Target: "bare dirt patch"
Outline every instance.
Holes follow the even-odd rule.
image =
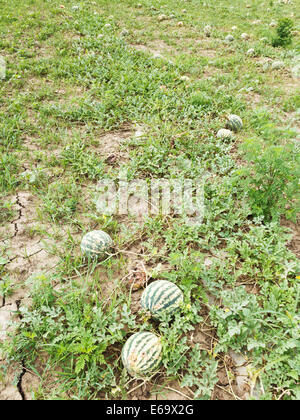
[[[288,245],[288,247],[299,259],[300,257],[300,219],[298,219],[296,223],[293,223],[293,222],[289,220],[283,219],[282,221],[282,225],[286,227],[290,228],[293,233],[293,236],[291,240]]]
[[[38,204],[37,199],[29,192],[19,192],[12,200],[13,205],[16,215],[15,219],[0,229],[2,239],[1,246],[4,246],[8,257],[8,261],[5,266],[6,270],[13,282],[14,289],[12,294],[3,298],[2,305],[0,309],[0,341],[8,339],[7,334],[10,330],[11,323],[18,323],[18,312],[21,304],[30,305],[30,297],[29,292],[24,285],[25,280],[34,273],[40,272],[44,270],[51,270],[58,262],[59,258],[49,254],[45,247],[42,236],[36,233],[29,234],[30,228],[34,228],[37,222],[36,208]],[[15,374],[6,373],[2,388],[0,386],[0,400],[11,399],[25,399],[22,389],[22,382],[25,371],[23,366],[20,373],[16,371],[21,367],[14,368]],[[49,226],[47,231],[51,232]]]
[[[128,159],[128,154],[125,148],[126,141],[133,135],[132,130],[126,127],[125,129],[114,132],[108,133],[100,137],[98,141],[98,146],[94,147],[94,151],[96,149],[106,161],[106,162],[111,164],[123,162]]]

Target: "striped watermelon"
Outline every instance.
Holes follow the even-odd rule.
[[[95,230],[88,233],[83,237],[81,244],[81,251],[85,257],[94,258],[100,258],[105,257],[109,249],[113,244],[113,242],[111,238],[108,234],[103,231],[99,230]]]
[[[233,131],[231,131],[227,129],[220,129],[217,134],[217,138],[224,139],[224,140],[228,139],[232,139],[234,136],[232,132]]]
[[[140,332],[131,336],[126,342],[122,350],[122,361],[129,374],[135,377],[144,377],[158,369],[161,363],[162,357],[162,347],[161,338],[149,332]]]
[[[239,131],[243,126],[243,124],[242,120],[239,116],[232,114],[227,117],[227,128],[235,132]]]
[[[169,313],[169,314],[175,312],[180,306],[183,301],[183,294],[181,290],[173,283],[168,281],[163,280],[159,280],[150,284],[144,291],[141,298],[141,305],[144,309],[152,314],[154,318],[164,312]]]

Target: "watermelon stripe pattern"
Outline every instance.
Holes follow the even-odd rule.
[[[233,138],[234,136],[234,135],[231,130],[225,129],[220,129],[217,134],[217,138],[224,139],[224,140],[228,139],[228,140]]]
[[[239,131],[243,126],[243,123],[240,117],[236,115],[232,114],[228,116],[227,121],[227,127],[231,130],[235,132]]]
[[[150,373],[158,369],[161,363],[162,357],[162,348],[161,339],[157,336],[149,332],[140,332],[131,336],[126,342],[122,351],[122,361],[129,374],[135,377],[145,377]]]
[[[104,257],[109,249],[113,244],[111,237],[106,233],[100,230],[96,230],[88,233],[83,237],[81,244],[81,250],[85,257],[96,258]]]
[[[141,305],[145,310],[150,312],[154,317],[164,312],[171,313],[178,309],[183,301],[183,294],[181,290],[173,283],[168,281],[163,280],[159,280],[150,284],[144,291],[141,298]]]

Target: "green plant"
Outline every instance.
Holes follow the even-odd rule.
[[[0,224],[1,224],[8,221],[14,216],[14,212],[12,204],[8,202],[3,202],[1,203],[0,204]]]
[[[114,345],[123,342],[128,330],[134,331],[136,327],[135,318],[128,309],[125,295],[114,296],[109,304],[105,304],[95,289],[93,291],[85,285],[81,288],[76,284],[64,286],[55,292],[53,286],[58,278],[42,274],[32,277],[26,282],[31,288],[33,303],[32,308],[20,307],[22,319],[17,329],[18,334],[13,337],[7,348],[9,361],[21,361],[23,357],[23,352],[26,352],[26,362],[29,367],[35,360],[40,351],[46,352],[49,358],[45,369],[55,369],[55,366],[64,365],[65,372],[62,376],[57,372],[57,380],[62,392],[72,387],[74,393],[77,389],[77,397],[91,398],[102,390],[110,390],[116,386],[116,373],[119,366],[119,358],[112,357],[112,349]],[[84,299],[88,289],[91,299]],[[14,349],[18,349],[15,353]]]
[[[277,219],[283,214],[290,218],[295,218],[299,210],[299,188],[300,166],[300,155],[297,147],[293,144],[275,145],[267,145],[260,141],[249,141],[244,145],[245,156],[249,163],[248,167],[236,171],[236,176],[240,178],[240,183],[247,192],[252,208],[252,213],[256,216],[262,216],[268,221]]]
[[[270,9],[262,1],[247,9],[247,20],[241,14],[249,0],[223,0],[200,7],[198,1],[190,1],[186,13],[182,14],[182,2],[172,0],[156,1],[154,11],[146,1],[138,8],[132,0],[85,2],[76,11],[68,1],[61,8],[59,0],[1,1],[0,49],[6,63],[6,76],[0,83],[0,305],[19,300],[24,291],[4,301],[20,284],[32,299],[32,305],[18,302],[20,322],[1,345],[1,380],[11,385],[9,372],[14,369],[16,381],[28,397],[28,373],[20,377],[24,369],[37,374],[38,384],[30,395],[36,399],[104,399],[149,397],[170,385],[189,398],[236,398],[234,371],[227,364],[230,386],[217,381],[231,349],[244,354],[248,362],[249,378],[260,392],[255,399],[300,399],[299,380],[299,266],[295,255],[297,243],[292,237],[294,225],[279,215],[297,216],[298,145],[295,137],[300,95],[293,88],[298,65],[293,48],[284,52],[269,45],[270,27],[265,23],[298,15],[299,2],[270,2]],[[199,179],[207,172],[204,188],[205,209],[202,224],[192,226],[185,224],[182,216],[174,214],[151,216],[144,222],[125,215],[105,216],[97,212],[93,199],[97,200],[96,181],[105,176],[116,181],[121,168],[128,170],[129,179]],[[174,318],[148,319],[138,310],[139,292],[128,292],[128,280],[135,276],[139,279],[168,279],[183,291],[184,301],[181,310]],[[123,344],[136,331],[150,331],[163,337],[163,363],[157,375],[145,383],[129,377],[120,358]],[[80,242],[84,232],[100,229],[113,234],[116,243],[114,255],[102,262],[84,260],[80,252]],[[237,41],[233,48],[224,48],[224,31],[233,25],[252,35],[257,58],[246,55],[247,43]],[[216,137],[218,130],[225,126],[227,114],[241,115],[245,127],[229,142]],[[296,50],[300,35],[287,23],[278,26],[277,42],[287,44],[292,35]],[[270,72],[258,63],[268,57],[285,62],[287,71]],[[22,258],[20,248],[27,248],[27,241],[38,251],[30,259]],[[207,22],[214,26],[210,39],[203,38],[202,28]],[[243,155],[237,145],[247,143],[246,137],[255,139]],[[158,23],[157,16],[163,12],[174,17]],[[134,135],[138,125],[143,132],[143,136]],[[125,21],[129,35],[121,35]],[[23,285],[33,269],[36,274]]]
[[[283,18],[279,20],[278,25],[276,30],[277,32],[276,36],[272,41],[272,45],[275,47],[281,46],[285,47],[291,44],[292,42],[292,35],[293,25],[294,27],[293,21],[289,18]]]
[[[75,184],[70,181],[68,183],[59,181],[53,183],[49,185],[47,194],[43,197],[43,204],[45,212],[49,215],[52,220],[58,222],[64,221],[70,219],[74,214],[77,208],[79,201],[79,187]]]

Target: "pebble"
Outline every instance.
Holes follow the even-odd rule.
[[[190,79],[188,76],[184,75],[180,77],[180,80],[185,81],[189,81]]]
[[[163,59],[164,58],[162,54],[158,53],[154,53],[153,56],[153,58],[159,58]]]
[[[183,26],[183,22],[179,21],[177,24],[177,26],[182,27]]]
[[[234,41],[234,37],[232,35],[228,35],[225,37],[225,41],[229,42],[233,42]]]
[[[255,54],[255,50],[252,48],[251,48],[245,53],[249,56],[254,56]]]
[[[273,70],[278,70],[276,69],[284,68],[285,65],[283,61],[279,61],[280,60],[276,61],[273,61],[271,66]]]
[[[135,137],[138,138],[143,137],[144,134],[142,129],[140,128],[138,128],[135,133]]]
[[[247,40],[251,37],[246,33],[242,33],[241,36],[242,39]]]
[[[204,34],[208,37],[210,37],[212,28],[211,27],[210,25],[206,25],[204,28]]]
[[[245,358],[242,354],[239,354],[232,350],[229,350],[229,354],[233,361],[235,366],[238,367],[245,365],[247,362]]]
[[[166,20],[167,18],[167,16],[163,14],[158,16],[158,21],[161,22]]]

